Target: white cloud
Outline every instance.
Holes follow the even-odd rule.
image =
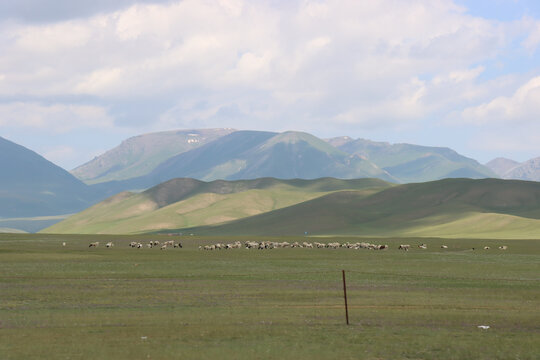
[[[530,32],[526,38],[523,42],[523,46],[528,50],[533,53],[537,48],[540,43],[540,21],[537,21],[532,23]]]
[[[37,103],[16,102],[17,103],[0,104],[0,128],[27,128],[33,130],[38,130],[51,133],[66,133],[74,129],[87,128],[110,129],[114,125],[112,117],[108,115],[107,110],[99,106],[79,105],[66,105],[62,104],[44,105]]]
[[[179,2],[159,5],[135,5],[122,11],[48,25],[12,25],[0,40],[4,50],[11,57],[0,65],[0,72],[11,74],[0,86],[0,94],[54,95],[83,94],[107,98],[154,97],[195,87],[204,91],[228,91],[232,88],[266,90],[269,97],[273,93],[338,93],[342,89],[349,91],[376,90],[374,96],[388,93],[388,88],[405,84],[422,72],[442,74],[468,67],[473,62],[492,57],[505,41],[503,29],[496,23],[464,14],[461,9],[446,1],[419,0],[407,2],[384,0],[373,2],[361,2],[354,0],[302,1],[283,10],[261,1],[184,0]],[[340,107],[337,112],[348,110]]]
[[[459,119],[464,122],[480,125],[480,124],[507,123],[516,125],[522,123],[535,122],[539,122],[540,106],[540,76],[531,79],[516,90],[514,94],[510,96],[500,96],[495,98],[488,102],[475,106],[468,107],[461,112]]]
[[[454,110],[464,124],[510,123],[511,118],[528,119],[538,113],[536,89],[525,87],[513,94],[507,92],[519,76],[489,79],[500,56],[519,45],[533,51],[540,42],[540,25],[529,19],[507,23],[470,15],[449,0],[373,1],[343,0],[294,1],[208,0],[185,0],[158,4],[137,4],[121,10],[63,22],[33,25],[11,22],[0,23],[0,98],[23,100],[0,105],[0,127],[14,126],[66,133],[78,127],[115,128],[112,117],[106,109],[119,102],[126,108],[133,104],[157,111],[148,111],[148,120],[134,120],[125,115],[121,124],[131,132],[187,127],[223,126],[240,128],[291,129],[310,129],[324,123],[325,129],[354,129],[358,132],[384,128],[392,130],[418,126]],[[69,105],[67,99],[74,98],[92,99],[93,106]],[[43,105],[41,99],[64,104]]]
[[[15,46],[24,51],[35,53],[59,53],[65,51],[70,51],[74,48],[86,46],[91,37],[93,32],[91,27],[84,23],[73,21],[49,25],[33,26],[28,26],[18,29],[15,35],[16,37]]]
[[[460,83],[466,81],[470,81],[475,79],[485,70],[485,66],[478,66],[472,69],[458,70],[452,71],[447,74],[436,76],[432,81],[434,85],[438,85],[443,84],[448,82],[453,83]]]

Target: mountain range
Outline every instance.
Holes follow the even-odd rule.
[[[179,154],[196,148],[234,131],[233,129],[198,129],[193,130],[186,130],[159,132],[141,135],[127,139],[118,146],[82,165],[72,170],[71,173],[81,180],[87,183],[92,184],[116,180],[123,180],[147,174],[165,160]]]
[[[321,139],[304,132],[290,131],[281,133],[262,131],[239,131],[227,129],[199,129],[153,133],[133,137],[87,163],[74,169],[71,174],[32,151],[3,138],[0,139],[0,228],[15,226],[19,229],[34,231],[62,219],[62,215],[78,212],[106,198],[128,190],[142,191],[176,178],[193,178],[201,181],[255,179],[269,177],[280,179],[313,179],[329,177],[345,179],[376,178],[392,183],[423,182],[456,177],[480,178],[497,177],[496,172],[503,177],[520,177],[538,181],[539,158],[522,164],[508,160],[499,160],[483,165],[448,148],[431,147],[409,144],[395,144],[345,137]]]
[[[172,155],[164,150],[154,151],[163,155],[153,157],[152,166],[144,168],[137,166],[137,176],[127,177],[127,173],[132,173],[132,162],[127,165],[118,161],[116,154],[121,153],[129,142],[132,153],[142,153],[152,134],[130,139],[123,144],[86,164],[74,170],[74,174],[93,183],[99,182],[94,186],[109,195],[132,189],[146,189],[173,178],[186,177],[209,181],[220,179],[226,180],[249,179],[264,177],[313,179],[323,177],[333,177],[346,179],[372,177],[396,183],[428,181],[451,177],[467,177],[474,178],[497,177],[492,171],[474,160],[461,155],[448,148],[429,147],[407,144],[390,144],[359,139],[355,140],[345,137],[324,140],[307,133],[292,131],[281,133],[258,131],[233,131],[191,149]],[[96,168],[96,164],[107,164],[103,172],[88,171]],[[168,147],[167,142],[155,146]],[[213,136],[218,134],[219,130],[214,130]],[[191,130],[187,133],[196,133],[197,130]],[[111,178],[118,179],[111,181],[103,181]],[[188,141],[184,138],[178,141]]]
[[[354,139],[347,137],[340,137],[326,140],[337,148],[349,154],[358,155],[376,164],[402,183],[430,181],[439,179],[463,177],[468,178],[477,178],[494,177],[494,173],[474,160],[461,155],[451,149],[442,147],[431,147],[408,144],[392,144],[385,142],[378,142],[362,139]]]
[[[504,179],[517,179],[533,181],[540,181],[540,156],[521,163],[510,159],[502,158],[497,158],[487,163],[486,166],[492,170],[495,174]]]

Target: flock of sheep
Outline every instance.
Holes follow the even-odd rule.
[[[349,242],[340,244],[339,242],[324,243],[314,242],[313,243],[307,242],[301,242],[303,243],[295,242],[291,243],[287,242],[261,241],[263,242],[250,241],[246,241],[242,247],[242,242],[236,241],[237,242],[228,244],[222,243],[218,243],[210,245],[199,246],[199,250],[211,250],[234,249],[238,249],[244,247],[246,249],[257,249],[261,250],[279,248],[325,248],[336,249],[340,248],[359,249],[382,250],[388,249],[388,245],[371,244],[366,242],[350,243]]]
[[[150,240],[146,245],[147,248],[151,248],[158,247],[162,250],[164,250],[168,248],[168,247],[177,248],[181,248],[183,247],[181,243],[175,243],[174,240],[167,241],[162,243],[162,244],[157,240]],[[142,243],[138,242],[132,242],[128,245],[133,248],[143,248],[144,246]]]
[[[150,240],[146,245],[147,248],[160,247],[161,251],[169,247],[178,248],[183,248],[182,244],[180,242],[176,244],[173,240],[167,241],[162,244],[156,240]],[[140,249],[146,247],[141,242],[130,242],[129,247],[136,248]],[[98,247],[100,243],[98,242],[93,242],[89,244],[89,247]],[[105,246],[108,248],[114,247],[114,242],[108,242]],[[65,242],[61,245],[66,246]]]
[[[257,249],[261,250],[265,249],[284,248],[326,248],[333,249],[344,248],[358,250],[358,249],[379,250],[385,250],[389,248],[389,245],[374,244],[366,242],[362,242],[352,243],[348,242],[344,243],[334,242],[328,243],[312,242],[301,242],[303,243],[296,242],[292,243],[286,242],[262,241],[263,242],[249,241],[245,241],[243,245],[239,240],[233,243],[218,243],[210,245],[199,246],[199,250],[216,250],[239,249],[243,247],[246,249]],[[178,248],[182,248],[182,243],[176,243],[172,240],[161,243],[156,240],[150,240],[146,245],[147,248],[151,248],[158,247],[163,250],[169,247]],[[140,249],[146,247],[142,243],[133,241],[128,246]],[[407,244],[402,244],[398,248],[399,250],[410,251],[411,245]],[[88,247],[98,247],[100,242],[91,242]],[[427,245],[422,243],[417,247],[421,249],[427,249]],[[501,250],[507,250],[508,248],[505,244],[497,248]],[[115,243],[109,242],[105,245],[108,248],[113,247]],[[441,249],[448,249],[448,245],[441,245]],[[484,246],[483,250],[489,250],[490,246]],[[61,245],[66,246],[65,242]]]
[[[215,250],[238,249],[243,247],[246,249],[257,249],[261,250],[265,249],[284,248],[326,248],[333,249],[344,248],[358,250],[358,249],[379,250],[384,250],[389,249],[389,245],[374,244],[366,242],[349,243],[351,242],[342,243],[336,242],[326,243],[312,242],[314,243],[306,242],[301,243],[297,242],[292,243],[286,242],[282,242],[264,241],[260,242],[252,241],[246,241],[243,246],[241,242],[237,241],[233,243],[218,243],[210,245],[199,246],[199,250]],[[397,249],[407,251],[412,247],[408,244],[402,244]],[[423,243],[417,246],[421,249],[427,249],[427,245]],[[507,250],[507,246],[499,246],[499,250]],[[448,245],[441,245],[441,249],[448,249]],[[485,245],[484,250],[488,250],[491,248]],[[476,248],[472,248],[473,251]]]
[[[407,251],[409,250],[411,246],[408,244],[401,244],[403,245],[399,245],[398,249],[401,250]],[[417,246],[419,247],[417,248],[423,249],[427,249],[427,245],[425,244],[421,244]],[[505,245],[501,246],[499,246],[498,249],[502,250],[506,250],[509,248]],[[446,245],[441,245],[441,249],[448,249],[448,246]],[[484,250],[488,250],[491,248],[488,246],[484,246],[483,248]],[[475,250],[474,246],[471,250]]]

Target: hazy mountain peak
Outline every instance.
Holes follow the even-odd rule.
[[[59,215],[81,210],[96,198],[88,187],[69,173],[31,150],[0,137],[0,188],[0,217],[36,216],[47,215]]]
[[[518,165],[512,168],[505,173],[504,173],[503,177],[507,179],[514,179],[534,181],[540,181],[540,156],[529,160]]]
[[[235,131],[230,128],[217,128],[215,129],[200,129],[178,130],[150,133],[140,135],[129,138],[116,147],[73,170],[72,173],[79,178],[90,183],[96,183],[114,180],[122,180],[148,174],[160,164],[172,157],[181,153],[194,149]]]
[[[512,169],[520,164],[519,162],[509,159],[501,157],[494,159],[485,164],[488,168],[489,168],[500,177],[504,177],[506,173]]]
[[[343,155],[347,155],[346,154],[334,147],[330,145],[323,140],[316,137],[315,136],[305,132],[293,131],[286,131],[278,134],[261,145],[260,149],[264,150],[268,149],[278,144],[297,144],[303,142],[315,148],[320,151],[329,154]]]

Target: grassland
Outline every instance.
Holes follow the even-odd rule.
[[[540,352],[540,297],[540,240],[494,240],[418,238],[399,239],[339,238],[338,241],[371,241],[391,245],[388,251],[305,249],[198,251],[198,245],[246,239],[237,237],[201,238],[195,237],[2,234],[0,240],[0,359],[173,359],[537,359]],[[183,249],[132,249],[126,245],[131,241],[146,241],[151,238],[181,240]],[[347,270],[351,326],[344,325],[341,269]],[[399,243],[417,244],[428,243],[428,250],[414,248],[407,253],[396,250]],[[115,241],[115,248],[87,248],[90,241]],[[285,238],[289,241],[316,240],[308,238]],[[494,249],[500,245],[508,245],[508,251]],[[490,325],[490,330],[480,330],[477,325]],[[440,249],[442,242],[449,246],[448,250]],[[487,244],[492,250],[477,250]]]

